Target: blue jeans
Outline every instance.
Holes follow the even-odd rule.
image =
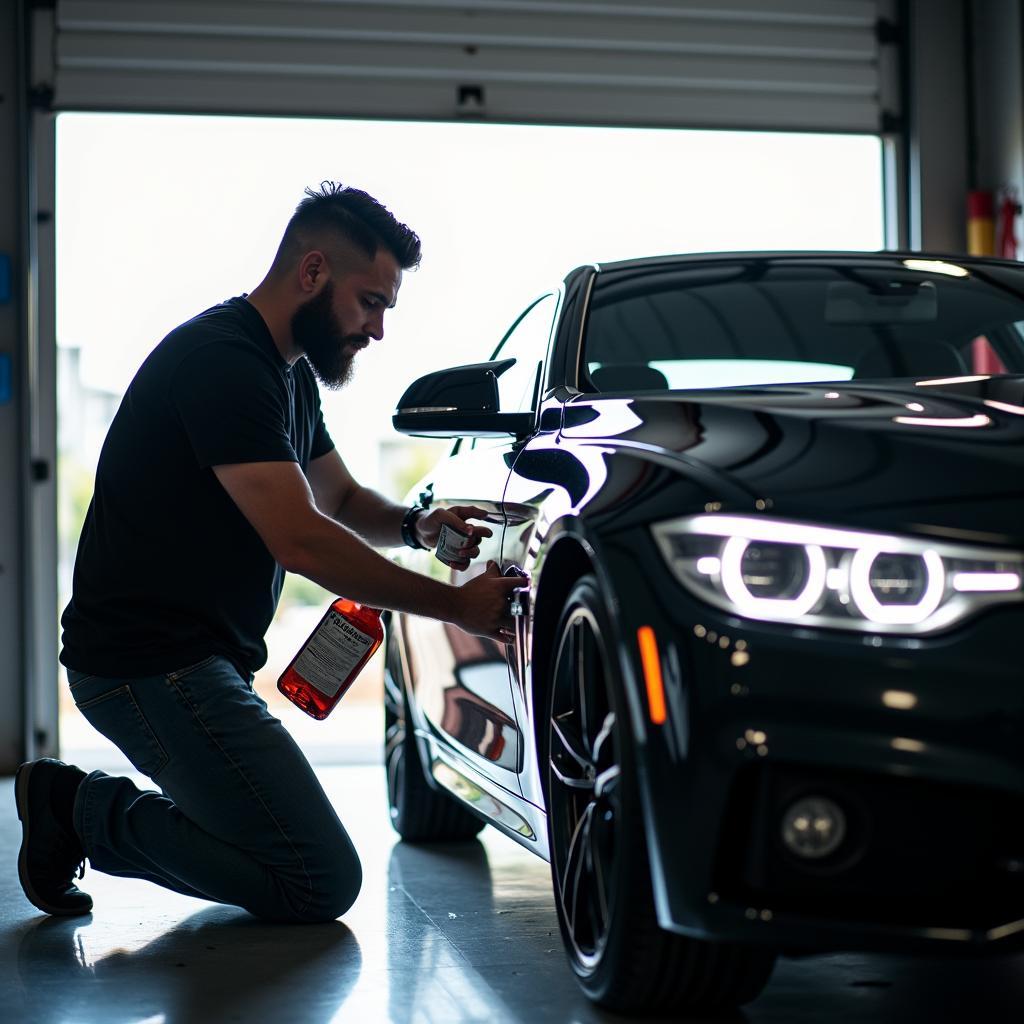
[[[108,874],[146,879],[176,892],[243,908],[262,919],[286,922],[321,922],[336,919],[353,904],[361,885],[361,867],[352,843],[308,762],[286,730],[228,660],[215,655],[181,670],[144,678],[112,679],[68,671],[71,692],[81,713],[163,791],[140,790],[130,780],[95,770],[84,779],[76,798],[73,821],[92,867]]]

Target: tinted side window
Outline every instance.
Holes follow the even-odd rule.
[[[535,410],[535,398],[538,382],[545,357],[556,305],[556,295],[550,294],[541,298],[525,311],[508,332],[492,358],[498,359],[515,358],[517,363],[498,378],[501,412],[522,412]]]

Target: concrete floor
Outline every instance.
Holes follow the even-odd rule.
[[[382,770],[378,767],[321,768],[322,777],[363,855],[365,880],[361,897],[344,921],[322,926],[264,926],[241,912],[192,900],[141,882],[113,878],[88,869],[82,885],[96,900],[91,917],[61,920],[40,915],[24,898],[17,881],[16,858],[20,835],[10,778],[0,782],[0,1021],[57,1024],[151,1024],[371,1022],[588,1022],[621,1020],[593,1009],[578,993],[560,948],[547,865],[488,828],[474,844],[432,849],[399,845],[388,823]],[[732,1020],[759,1024],[968,1022],[1024,1021],[1024,956],[977,962],[855,955],[782,960],[765,994]]]

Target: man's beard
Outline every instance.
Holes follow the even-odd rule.
[[[321,293],[298,308],[291,319],[292,337],[298,348],[303,351],[318,380],[328,389],[337,390],[349,383],[353,374],[353,356],[345,351],[347,343],[367,340],[364,335],[345,336],[338,327],[332,312],[333,283],[328,283]]]

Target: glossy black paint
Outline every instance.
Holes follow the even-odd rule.
[[[596,279],[695,264],[743,266],[794,256],[667,258],[572,272],[561,290],[534,428],[529,437],[459,443],[428,478],[435,505],[473,503],[491,509],[495,535],[480,556],[529,573],[516,644],[506,650],[435,622],[400,617],[412,707],[427,762],[457,773],[495,801],[494,824],[546,857],[545,780],[537,761],[554,623],[575,577],[595,571],[605,596],[642,762],[642,793],[659,921],[668,929],[699,937],[770,943],[781,948],[1005,948],[1024,943],[1024,813],[1024,602],[993,608],[933,637],[887,636],[760,622],[721,612],[693,598],[675,579],[650,534],[651,523],[714,510],[1024,549],[1024,376],[1005,375],[924,386],[912,379],[632,394],[582,394],[579,348]],[[857,811],[866,874],[794,875],[776,837],[779,804],[814,785],[842,793]],[[669,714],[662,725],[651,720],[636,641],[639,626],[651,626],[658,639]],[[994,830],[985,840],[1001,857],[977,863],[956,826]],[[466,579],[423,553],[409,553],[405,564],[455,582]],[[894,265],[906,254],[819,256],[799,259]],[[1024,276],[1017,265],[955,259],[977,273]],[[887,707],[882,698],[889,690],[912,695],[913,708]]]

